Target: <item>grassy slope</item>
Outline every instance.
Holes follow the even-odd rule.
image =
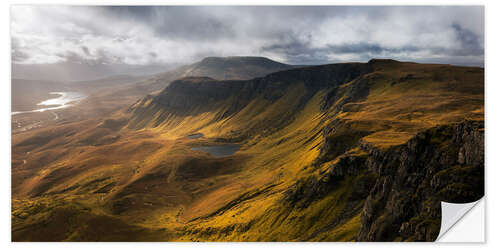
[[[322,129],[334,120],[342,129],[335,136],[347,131],[363,131],[362,140],[383,148],[404,143],[415,133],[437,125],[468,119],[484,119],[483,69],[380,61],[375,64],[375,71],[363,77],[369,84],[369,96],[337,106],[356,80],[339,87],[337,92],[340,97],[325,111],[321,110],[324,98],[332,89],[320,89],[301,107],[300,99],[306,92],[303,83],[290,83],[281,98],[273,102],[258,96],[240,111],[221,120],[215,118],[229,108],[233,99],[227,99],[216,105],[216,109],[193,116],[165,114],[146,99],[135,107],[148,107],[141,122],[133,125],[144,129],[136,130],[114,127],[95,129],[99,121],[68,125],[56,133],[49,130],[17,137],[13,144],[13,199],[13,239],[36,240],[41,233],[22,229],[31,224],[31,230],[51,216],[62,216],[72,234],[62,237],[45,233],[48,240],[120,240],[123,235],[135,235],[127,240],[265,240],[354,240],[360,225],[360,201],[351,201],[352,186],[366,175],[344,179],[333,192],[302,207],[288,206],[283,201],[283,193],[299,180],[314,176],[338,159],[331,159],[318,165],[314,163],[320,155],[323,141]],[[233,156],[216,160],[203,153],[190,150],[191,145],[222,143],[215,138],[240,139],[243,134],[242,149]],[[111,233],[104,238],[93,238],[88,231],[77,225],[93,218],[96,227],[110,224],[124,229],[119,235]],[[195,132],[202,132],[206,138],[191,140],[184,137]],[[33,203],[43,203],[46,209],[34,209]],[[350,153],[359,154],[355,146]],[[19,159],[28,159],[26,165]]]

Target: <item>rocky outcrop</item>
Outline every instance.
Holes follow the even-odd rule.
[[[313,176],[299,180],[284,193],[284,202],[299,209],[304,208],[332,192],[346,187],[339,185],[344,178],[356,177],[347,201],[352,208],[361,203],[360,210],[356,213],[346,213],[346,217],[361,213],[361,227],[356,239],[360,241],[434,241],[439,233],[441,216],[441,201],[456,203],[463,203],[476,201],[484,195],[484,125],[482,121],[465,121],[460,123],[435,127],[419,133],[405,144],[382,150],[365,143],[359,145],[364,153],[352,155],[345,153],[317,177]]]
[[[219,101],[224,100],[233,94],[242,91],[245,86],[241,81],[219,81],[206,77],[189,77],[173,81],[169,86],[153,99],[153,103],[164,108],[166,112],[177,113],[186,113],[195,109],[201,109],[201,111],[208,109]],[[248,88],[252,88],[252,86],[247,86]],[[248,99],[249,95],[245,98]]]
[[[436,127],[420,133],[403,145],[383,151],[371,147],[367,144],[363,144],[363,148],[369,153],[366,164],[371,171],[377,174],[377,180],[365,202],[362,214],[362,224],[358,237],[358,241],[392,241],[397,240],[420,241],[433,241],[439,233],[441,213],[440,201],[459,203],[472,202],[481,198],[484,194],[484,122],[466,121],[458,124]]]
[[[289,204],[303,209],[315,201],[322,198],[338,188],[344,188],[339,186],[339,183],[347,177],[357,177],[357,179],[354,183],[355,188],[351,194],[350,201],[361,201],[368,196],[370,190],[374,183],[374,176],[367,170],[365,163],[367,159],[365,156],[356,156],[344,155],[337,161],[329,166],[327,171],[321,172],[319,178],[312,176],[298,180],[295,184],[286,191],[284,195],[284,201]]]

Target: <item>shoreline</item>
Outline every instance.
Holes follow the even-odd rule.
[[[48,94],[55,95],[59,95],[59,96],[45,100],[37,104],[37,105],[46,107],[37,109],[25,111],[17,111],[11,112],[11,116],[22,114],[41,112],[66,108],[71,106],[80,101],[89,97],[79,92],[51,92]],[[72,94],[76,96],[68,98],[67,97]]]

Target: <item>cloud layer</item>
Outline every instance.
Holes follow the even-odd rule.
[[[207,56],[222,56],[247,55],[264,56],[290,64],[318,64],[349,61],[366,61],[372,58],[392,58],[401,60],[472,65],[484,65],[484,7],[463,6],[459,7],[361,7],[322,6],[314,7],[183,7],[145,7],[24,6],[12,6],[11,11],[12,63],[33,64],[54,63],[68,61],[114,64],[148,65],[157,64],[189,63]]]

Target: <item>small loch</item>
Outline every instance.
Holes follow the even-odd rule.
[[[204,136],[202,133],[193,133],[195,134],[191,134],[186,137],[190,139],[195,139],[200,138]]]
[[[203,146],[195,147],[191,148],[192,150],[206,152],[210,154],[212,156],[218,158],[223,157],[230,156],[236,153],[240,148],[241,147],[237,144],[224,144],[226,145],[207,146]]]

